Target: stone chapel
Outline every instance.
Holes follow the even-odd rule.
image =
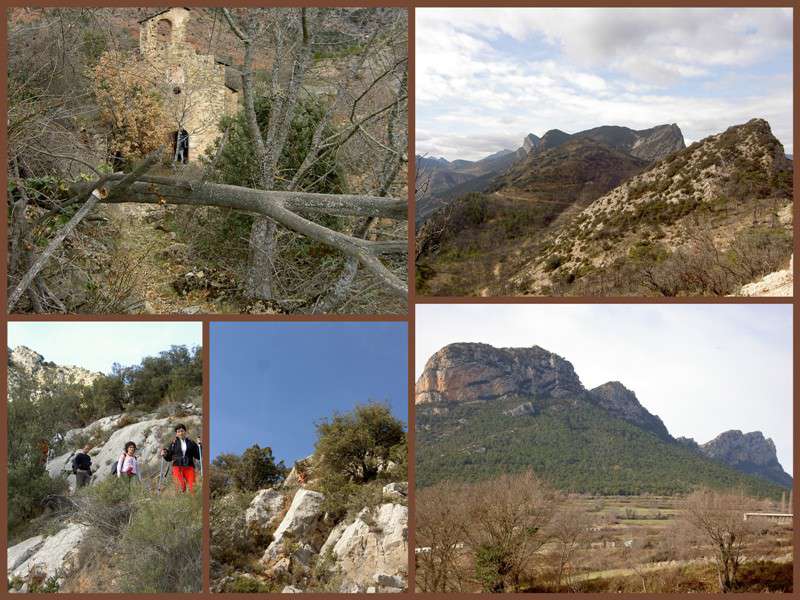
[[[166,109],[172,124],[173,161],[185,163],[197,161],[221,134],[219,127],[220,117],[237,113],[241,86],[241,74],[231,66],[231,59],[200,53],[187,39],[187,26],[191,12],[189,8],[173,7],[150,16],[140,21],[140,37],[137,67],[147,79],[151,80],[164,96]]]

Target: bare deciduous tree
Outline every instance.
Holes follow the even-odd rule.
[[[734,591],[737,581],[737,575],[744,553],[754,534],[754,523],[744,519],[744,515],[753,505],[753,501],[742,494],[704,489],[693,493],[686,499],[684,507],[684,518],[696,531],[713,546],[715,554],[715,562],[720,589],[722,593]]]
[[[416,556],[416,585],[421,592],[465,592],[465,570],[464,529],[471,526],[464,519],[462,498],[464,486],[450,482],[418,491],[416,502],[417,519],[416,538],[418,549]]]

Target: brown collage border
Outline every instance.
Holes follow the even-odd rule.
[[[659,298],[593,297],[511,297],[477,298],[417,296],[414,289],[415,273],[414,257],[415,211],[413,183],[415,179],[415,161],[408,160],[409,242],[408,264],[409,292],[407,313],[396,315],[133,315],[51,315],[3,314],[0,332],[4,355],[0,369],[0,569],[6,573],[7,554],[7,453],[8,427],[6,406],[7,390],[7,323],[31,321],[185,321],[202,323],[204,372],[203,395],[203,444],[210,449],[209,322],[247,321],[252,322],[380,322],[385,321],[406,322],[408,329],[408,473],[409,490],[408,573],[409,591],[402,595],[414,594],[415,502],[415,439],[413,425],[415,421],[414,387],[415,307],[419,304],[793,304],[793,350],[800,342],[800,307],[796,298],[678,298],[665,302]],[[357,0],[349,2],[326,0],[311,1],[285,0],[279,2],[245,1],[195,0],[189,4],[193,7],[317,6],[334,7],[382,6],[408,9],[408,68],[409,72],[408,115],[409,122],[408,157],[414,155],[415,107],[415,8],[436,7],[675,7],[793,7],[793,86],[795,99],[800,89],[798,39],[800,31],[800,0],[769,1],[749,0],[683,0],[661,1],[610,0],[604,1],[578,0],[469,1],[447,0]],[[28,2],[0,0],[3,9],[19,7],[165,7],[163,2],[120,0],[97,1],[59,0]],[[209,550],[210,546],[209,521],[210,495],[208,486],[204,486],[203,543],[203,592],[194,595],[209,598],[245,598],[247,594],[210,594]],[[0,114],[7,115],[7,19],[3,18],[0,27]],[[793,388],[794,480],[800,472],[798,389],[797,384],[800,361],[794,357]],[[151,594],[63,594],[58,597],[89,599],[96,598],[119,598],[125,600],[155,597]],[[0,216],[0,240],[5,254],[7,246],[7,209]],[[682,598],[683,594],[622,594],[629,598]],[[796,103],[793,109],[793,140],[797,148],[800,111]],[[0,128],[0,154],[7,165],[6,127]],[[797,199],[800,173],[794,168],[794,223],[798,215]],[[328,599],[347,598],[342,594],[311,594],[314,598]],[[0,187],[7,190],[7,171],[0,168]],[[453,598],[462,594],[423,594],[427,598]],[[0,306],[6,307],[6,285],[0,285]],[[800,579],[800,569],[795,560],[793,573],[795,589]],[[157,594],[165,598],[187,598],[187,593]],[[5,259],[0,262],[0,275],[5,282],[7,263]],[[795,527],[792,540],[796,555],[800,538]],[[794,244],[795,255],[800,249],[800,242],[795,229]],[[581,594],[583,598],[603,598],[607,594]],[[3,585],[0,589],[0,599],[11,596]],[[208,451],[203,455],[204,469],[208,469],[209,455]],[[793,510],[796,515],[800,500],[795,493]],[[547,594],[548,597],[572,596],[576,594]],[[757,597],[757,594],[739,594],[742,598]],[[277,596],[277,594],[254,594],[254,596]],[[31,597],[44,597],[40,594],[27,594]]]

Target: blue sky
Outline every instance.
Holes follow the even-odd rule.
[[[174,345],[184,345],[188,347],[202,346],[202,323],[198,322],[9,322],[8,327],[8,347],[26,346],[42,355],[45,360],[61,365],[72,365],[109,374],[113,363],[128,365],[138,364],[143,357],[156,355]]]
[[[407,424],[408,404],[408,352],[407,323],[279,323],[211,323],[210,337],[211,435],[211,457],[224,453],[239,453],[254,444],[271,447],[274,454],[288,464],[312,454],[315,437],[315,422],[372,400],[388,402],[395,416]]]
[[[569,360],[586,388],[590,389],[616,379],[635,392],[642,405],[662,419],[672,435],[691,437],[703,444],[726,430],[761,431],[775,442],[779,460],[786,471],[792,474],[792,306],[787,304],[635,305],[423,305],[416,306],[415,378],[419,377],[429,357],[445,345],[456,342],[482,342],[498,347],[528,347],[536,344]]]
[[[540,135],[555,128],[571,133],[602,125],[619,125],[639,129],[677,122],[688,144],[755,117],[766,118],[788,153],[792,153],[792,10],[788,8],[687,9],[655,8],[417,8],[416,17],[416,153],[474,160],[503,149],[517,149],[528,132]]]

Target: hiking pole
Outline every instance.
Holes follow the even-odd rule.
[[[164,462],[165,464],[164,457],[160,455],[160,470],[158,483],[157,488],[157,492],[159,496],[160,494],[162,484],[164,468]]]
[[[198,446],[200,461],[200,475],[202,479],[203,474],[203,470],[202,449],[202,442],[198,442]]]

